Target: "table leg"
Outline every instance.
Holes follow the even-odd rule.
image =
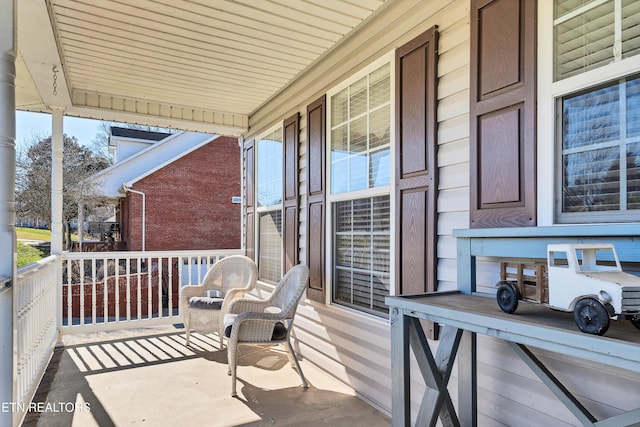
[[[410,373],[409,356],[409,319],[398,307],[393,307],[391,310],[390,322],[391,320],[391,365],[392,387],[392,427],[407,427],[411,425]]]

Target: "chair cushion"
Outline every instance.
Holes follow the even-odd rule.
[[[206,297],[191,297],[188,301],[189,308],[208,309],[220,310],[222,306],[224,299],[215,297],[214,298]]]
[[[204,295],[205,297],[214,298],[223,298],[224,296],[220,290],[207,290]]]
[[[282,322],[279,321],[275,323],[274,328],[271,339],[274,340],[281,340],[286,338],[287,330]],[[232,329],[233,323],[238,314],[226,314],[224,317],[224,333],[227,338],[230,338]]]

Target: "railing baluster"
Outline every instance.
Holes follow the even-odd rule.
[[[147,281],[146,279],[147,286],[147,290],[148,318],[150,319],[154,317],[153,313],[154,314],[152,306],[153,300],[153,288],[151,283],[150,270],[150,260],[148,257],[145,262],[146,262],[147,270]]]
[[[85,278],[84,259],[79,262],[79,277],[80,281],[79,292],[79,305],[80,309],[79,314],[79,321],[81,325],[85,325],[85,318],[84,314],[85,304],[84,292]]]
[[[109,298],[108,297],[109,292],[108,291],[108,261],[105,255],[103,259],[103,263],[102,267],[103,271],[103,275],[102,279],[103,283],[103,323],[106,325],[108,322],[109,317],[108,302]]]
[[[168,317],[173,317],[173,277],[172,258],[168,256],[167,261],[167,271],[168,305]]]
[[[73,321],[72,310],[73,295],[73,291],[71,286],[73,275],[73,262],[69,261],[67,264],[67,326],[71,326]]]
[[[142,287],[141,280],[141,260],[138,256],[136,260],[137,266],[136,270],[137,284],[137,307],[138,319],[142,319],[143,318],[142,313],[142,298],[141,285]],[[148,312],[147,314],[146,318],[147,316],[148,318]]]
[[[130,283],[131,285],[130,278],[130,259],[126,259],[126,270],[125,268],[126,274],[126,320],[129,321],[131,320],[131,302]]]
[[[91,301],[92,301],[91,305],[92,315],[91,319],[92,323],[96,323],[97,315],[97,294],[96,290],[97,284],[96,260],[94,257],[91,261],[91,265],[92,287],[92,297]]]

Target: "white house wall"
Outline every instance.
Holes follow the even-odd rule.
[[[434,25],[438,25],[439,35],[437,133],[439,176],[437,239],[437,266],[438,290],[457,289],[456,243],[452,230],[469,228],[469,115],[470,47],[469,0],[449,1],[399,1],[390,6],[384,16],[359,32],[354,38],[340,46],[318,63],[317,67],[261,108],[250,120],[251,133],[244,140],[250,140],[296,112],[300,113],[299,186],[300,201],[299,228],[299,258],[303,263],[306,258],[306,185],[307,144],[306,106],[369,63],[409,41]],[[391,405],[391,383],[390,338],[388,321],[341,307],[306,301],[299,308],[295,331],[296,345],[303,357],[352,387],[364,399],[389,413]],[[579,425],[577,420],[515,354],[502,341],[479,336],[478,421],[481,426],[501,425]],[[559,359],[551,353],[538,353],[583,401],[596,416],[611,415],[634,408],[640,401],[640,378],[627,372],[575,360]],[[480,262],[478,268],[479,290],[492,292],[498,275],[495,262]],[[414,418],[420,402],[423,383],[417,368],[412,366],[412,411]],[[453,401],[457,402],[457,379],[455,369],[449,386]]]

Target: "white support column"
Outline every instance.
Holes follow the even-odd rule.
[[[63,169],[62,165],[63,151],[63,108],[52,107],[52,149],[51,204],[51,255],[61,255],[63,248],[63,230],[62,226],[63,206]]]
[[[16,275],[15,199],[16,157],[15,138],[15,105],[16,47],[16,38],[17,0],[0,0],[0,72],[0,276],[11,277],[11,283],[15,283]],[[14,403],[15,365],[14,308],[13,293],[11,289],[0,285],[0,406]],[[13,425],[13,416],[11,411],[0,411],[0,425],[9,426]]]
[[[58,107],[52,107],[52,153],[51,186],[51,221],[50,225],[51,233],[51,255],[61,256],[63,248],[63,231],[62,227],[63,205],[63,169],[62,165],[63,151],[63,109]],[[57,319],[58,341],[61,342],[62,326],[62,287],[60,284],[56,289],[57,313]],[[61,268],[58,268],[56,282],[62,284],[62,273]]]

